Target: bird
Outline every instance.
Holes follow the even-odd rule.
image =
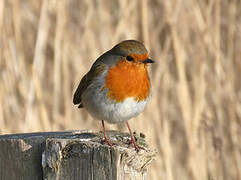
[[[131,142],[137,151],[139,151],[141,147],[136,142],[128,122],[131,118],[135,117],[145,110],[145,108],[151,97],[151,84],[149,74],[147,69],[148,65],[155,62],[155,61],[149,58],[149,53],[142,42],[135,40],[124,40],[116,45],[111,49],[100,56],[93,64],[89,71],[82,77],[73,97],[73,104],[78,106],[78,108],[85,108],[87,111],[93,118],[101,121],[104,135],[104,142],[111,147],[113,144],[109,140],[106,134],[104,122],[107,122],[112,124],[121,123],[126,123],[128,129],[131,137]]]

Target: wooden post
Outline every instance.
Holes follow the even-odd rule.
[[[149,149],[146,144],[143,138],[136,136],[138,144],[144,147],[137,153],[130,143],[130,138],[129,134],[112,131],[106,132],[114,146],[110,147],[102,143],[103,137],[103,133],[93,133],[85,131],[69,131],[67,132],[56,132],[36,133],[22,134],[4,135],[0,136],[0,179],[3,180],[43,180],[41,179],[50,180],[92,180],[96,179],[101,180],[122,180],[126,179],[131,180],[139,180],[146,179],[147,167],[154,158],[157,152]]]

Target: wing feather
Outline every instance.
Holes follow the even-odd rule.
[[[105,71],[106,65],[103,63],[94,63],[90,70],[81,80],[74,94],[73,101],[74,105],[79,104],[78,108],[82,108],[83,106],[82,102],[81,97],[83,93],[93,81],[93,80]]]

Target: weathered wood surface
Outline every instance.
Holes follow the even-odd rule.
[[[138,143],[144,148],[137,153],[130,143],[130,136],[125,133],[121,133],[114,131],[106,132],[115,146],[110,147],[102,143],[103,137],[103,133],[93,133],[85,131],[66,131],[64,132],[56,132],[36,133],[22,134],[4,135],[0,136],[0,180],[40,180],[44,179],[49,180],[92,180],[96,179],[101,180],[115,180],[134,179],[132,180],[146,179],[147,167],[154,158],[156,154],[156,150],[150,150],[147,146],[143,138],[136,136]]]

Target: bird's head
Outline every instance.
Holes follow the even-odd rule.
[[[141,42],[134,40],[126,40],[124,41],[123,41],[118,44],[111,49],[111,52],[116,55],[122,56],[126,59],[125,60],[131,63],[135,63],[142,64],[142,63],[146,64],[150,63],[154,63],[154,61],[149,58],[149,56],[148,52],[145,47]]]

